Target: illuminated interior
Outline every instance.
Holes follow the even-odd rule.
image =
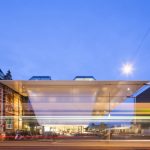
[[[16,130],[22,130],[28,133],[33,137],[38,135],[41,138],[51,137],[55,133],[59,137],[69,137],[73,138],[79,136],[83,138],[116,139],[126,139],[126,135],[133,139],[137,138],[142,139],[144,133],[144,138],[149,139],[150,133],[149,115],[150,113],[150,103],[138,102],[136,98],[140,91],[144,87],[148,87],[148,81],[51,81],[9,81],[1,80],[1,100],[1,132],[16,132]],[[10,94],[8,93],[3,94],[3,89],[7,89],[9,89],[12,94],[11,98],[8,98]],[[9,103],[4,99],[9,99]],[[106,136],[108,132],[109,136],[107,138]],[[8,114],[7,108],[10,109]]]

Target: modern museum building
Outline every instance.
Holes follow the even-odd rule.
[[[141,140],[150,139],[150,88],[149,81],[103,81],[95,80],[95,78],[90,76],[78,76],[73,80],[61,81],[63,80],[53,80],[48,76],[39,76],[37,77],[33,77],[29,80],[0,80],[0,134],[2,139],[9,140],[13,140],[17,139],[16,134],[19,134],[25,139],[35,140],[40,139],[48,139],[53,137],[57,138],[76,139],[80,138],[87,139],[112,140],[137,140],[137,139]]]

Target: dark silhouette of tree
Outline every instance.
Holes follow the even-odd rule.
[[[12,76],[10,71],[9,69],[4,77],[5,80],[12,80]]]

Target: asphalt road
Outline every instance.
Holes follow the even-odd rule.
[[[92,148],[86,147],[10,147],[12,148],[8,147],[0,147],[0,150],[150,150],[150,149],[146,148],[142,149],[144,148],[119,148],[115,149],[117,148],[114,149],[113,147],[108,148],[104,147],[98,148],[90,147]]]
[[[150,150],[150,141],[100,141],[96,140],[90,141],[65,141],[61,140],[63,141],[58,141],[54,142],[50,141],[45,142],[39,141],[8,141],[0,142],[0,150]]]

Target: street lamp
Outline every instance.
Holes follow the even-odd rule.
[[[133,65],[134,64],[128,63],[124,64],[123,64],[121,68],[121,72],[124,74],[128,76],[132,74],[134,70]]]

